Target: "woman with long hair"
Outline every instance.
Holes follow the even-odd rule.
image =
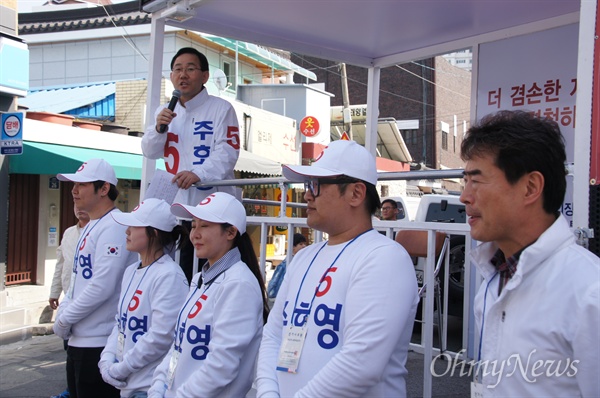
[[[174,215],[184,218],[193,218],[190,239],[195,248],[196,257],[207,259],[200,272],[193,276],[188,295],[177,316],[175,338],[172,348],[155,372],[149,397],[204,397],[244,397],[251,387],[255,372],[255,365],[264,324],[269,314],[265,287],[250,237],[246,232],[246,213],[242,204],[229,194],[218,192],[207,197],[196,207],[176,203],[171,208]]]
[[[186,277],[178,264],[174,262],[168,254],[175,248],[177,242],[187,242],[187,232],[183,230],[170,210],[169,204],[163,200],[151,198],[145,200],[130,213],[110,213],[117,223],[128,226],[126,244],[127,251],[140,253],[140,261],[133,264],[126,269],[122,281],[115,326],[101,355],[99,366],[103,379],[108,383],[119,389],[123,398],[143,398],[147,396],[155,369],[167,353],[172,343],[177,314],[175,309],[183,304],[188,288]]]

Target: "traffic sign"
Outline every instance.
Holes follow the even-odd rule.
[[[23,129],[22,127],[23,113],[2,113],[1,118],[2,132],[1,137],[0,154],[5,155],[17,155],[22,153],[23,149]]]

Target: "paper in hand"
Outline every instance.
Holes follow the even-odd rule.
[[[144,199],[153,198],[164,199],[167,203],[172,204],[179,189],[176,183],[172,182],[173,175],[163,170],[156,169],[152,179],[148,188],[146,191]]]

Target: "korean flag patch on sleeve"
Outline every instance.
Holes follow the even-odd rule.
[[[121,250],[119,245],[110,244],[106,246],[105,254],[108,256],[120,257],[121,255]]]

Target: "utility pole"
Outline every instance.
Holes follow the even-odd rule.
[[[343,105],[343,114],[344,130],[348,135],[351,141],[353,140],[352,127],[352,118],[350,113],[349,102],[348,86],[346,68],[346,64],[341,62],[340,66],[341,82],[342,93]]]

